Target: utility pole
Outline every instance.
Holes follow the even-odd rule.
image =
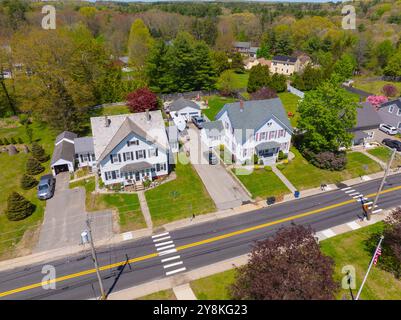
[[[380,194],[384,185],[386,179],[390,171],[391,165],[395,156],[396,152],[398,152],[394,148],[391,156],[387,164],[387,165],[384,176],[382,180],[379,188],[376,195],[373,203],[371,209],[367,211],[367,220],[370,220],[372,212],[374,209],[376,205]]]
[[[360,295],[364,285],[366,281],[370,271],[375,259],[378,249],[379,249],[384,238],[383,234],[380,238],[380,239],[374,253],[367,271],[363,280],[360,288],[355,299],[355,300],[359,300]]]
[[[87,233],[88,232],[89,240],[91,247],[92,256],[95,267],[101,293],[101,300],[105,300],[106,298],[102,281],[100,274],[99,267],[97,259],[97,257],[93,241],[91,226],[89,218],[87,218],[86,222],[88,229]]]

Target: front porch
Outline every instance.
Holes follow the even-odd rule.
[[[140,162],[127,164],[120,169],[120,174],[123,179],[123,183],[124,187],[135,185],[142,185],[146,181],[152,181],[156,176],[156,170],[153,165],[145,161]]]
[[[258,157],[263,163],[265,165],[270,165],[276,163],[280,149],[280,144],[274,141],[268,141],[270,142],[265,142],[261,143],[255,147],[255,153]]]

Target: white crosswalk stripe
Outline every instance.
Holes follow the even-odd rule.
[[[161,234],[155,235],[152,236],[153,239],[156,238],[164,236],[169,235],[169,232],[166,232]]]
[[[167,237],[157,238],[153,239],[154,242],[158,242],[170,239],[172,238],[169,236],[165,236]]]
[[[166,276],[167,276],[180,272],[185,271],[186,269],[184,266],[183,268],[177,269],[172,271],[166,272]]]
[[[167,241],[165,242],[159,243],[155,243],[156,248],[157,247],[166,245],[171,244],[174,242],[172,241]]]
[[[163,266],[164,268],[165,269],[173,267],[179,265],[183,264],[183,263],[182,261],[178,261],[180,262],[177,262],[169,264]]]

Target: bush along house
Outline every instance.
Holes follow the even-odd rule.
[[[243,163],[251,161],[256,154],[259,163],[267,165],[272,164],[276,162],[280,151],[284,154],[288,154],[290,146],[293,129],[279,97],[274,99],[243,101],[226,104],[216,116],[216,120],[203,129],[202,138],[208,146],[212,147],[218,144],[222,145],[234,155],[237,163]]]
[[[95,117],[91,118],[91,123],[93,138],[95,158],[96,158],[98,171],[103,182],[107,186],[118,184],[125,186],[134,186],[134,189],[142,189],[144,183],[169,174],[169,164],[172,160],[172,154],[164,122],[161,111],[146,111],[148,112],[102,117]]]

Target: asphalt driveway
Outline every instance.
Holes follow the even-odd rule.
[[[221,163],[209,166],[207,156],[208,149],[206,145],[201,142],[200,135],[200,131],[192,125],[189,126],[188,133],[190,140],[186,142],[185,147],[190,150],[190,160],[214,202],[219,210],[222,210],[239,206],[245,201],[250,201],[251,199],[242,187],[226,170]]]
[[[39,252],[79,244],[81,232],[86,229],[86,221],[88,215],[92,223],[93,236],[95,240],[111,237],[112,233],[112,215],[111,211],[106,211],[87,214],[85,210],[85,190],[82,188],[69,189],[69,172],[56,175],[56,189],[53,198],[47,200],[44,219],[40,232],[38,243],[34,251]]]

